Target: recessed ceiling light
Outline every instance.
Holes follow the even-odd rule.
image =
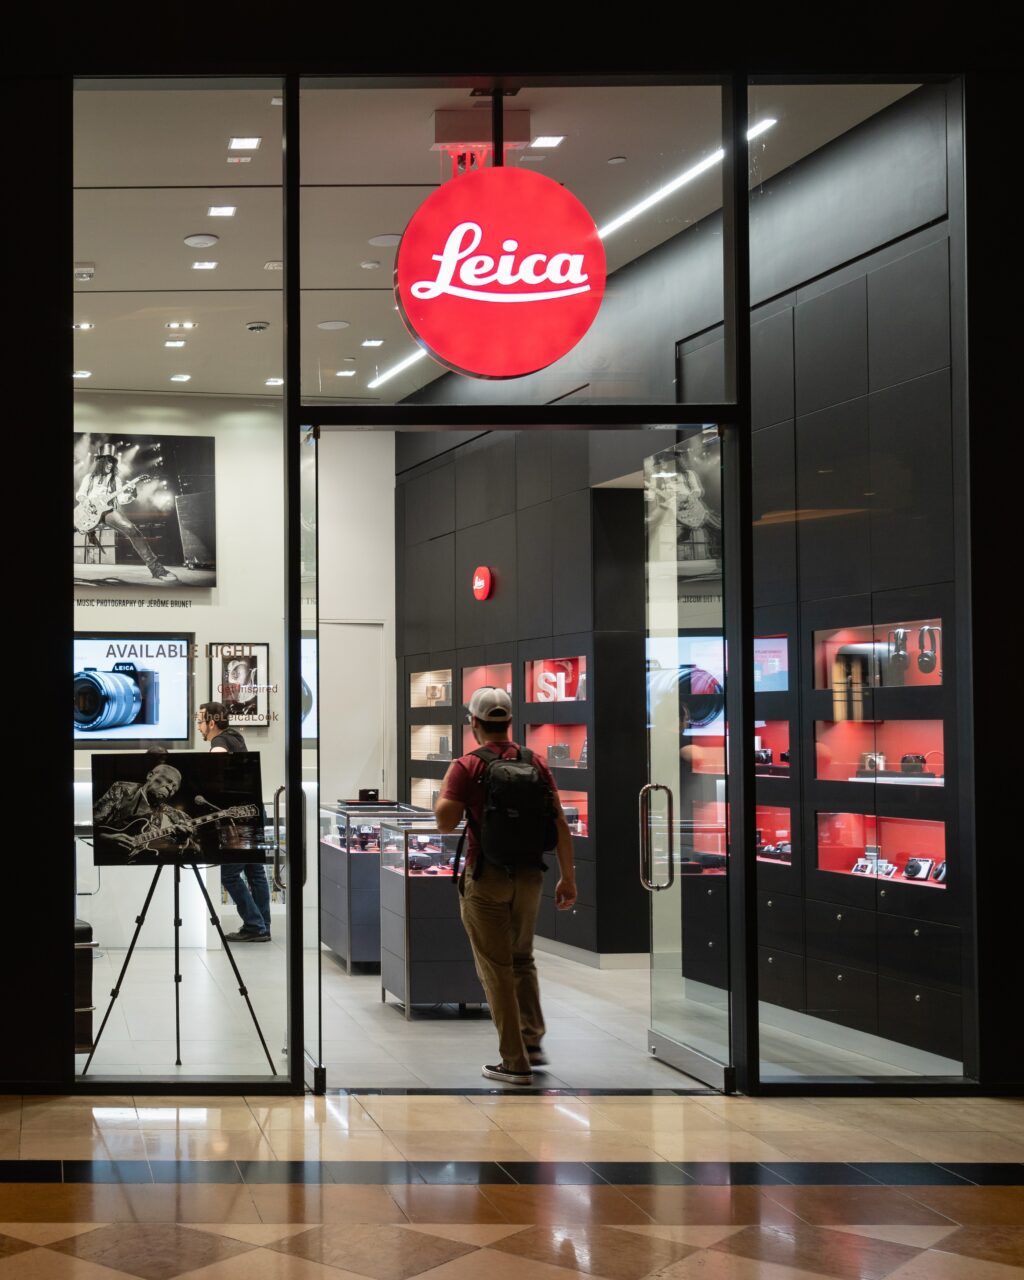
[[[381,264],[379,260],[365,260],[360,263],[360,267],[365,270],[371,270],[378,269]]]
[[[185,374],[174,374],[176,375],[171,375],[170,380],[176,382],[186,382],[191,379],[191,375]]]
[[[255,136],[241,136],[237,137],[231,137],[229,141],[229,150],[236,151],[253,151],[259,149],[261,142],[261,137]]]
[[[95,329],[95,324],[91,322],[79,322],[73,324],[72,329],[78,331],[90,331]]]
[[[627,162],[627,157],[622,155],[616,155],[608,158],[607,164],[612,165],[619,165]]]
[[[209,233],[188,234],[184,239],[184,244],[190,247],[199,248],[205,248],[210,247],[217,243],[219,238],[216,234]]]
[[[165,327],[172,330],[192,330],[198,327],[198,322],[186,321],[174,321],[165,323]]]
[[[273,271],[283,269],[283,261],[279,260],[272,260],[264,263],[264,270]]]
[[[333,331],[347,329],[350,323],[342,320],[327,320],[329,321],[319,322],[317,327],[322,330]]]
[[[382,345],[384,340],[379,338],[369,338],[364,340],[361,345],[364,347],[378,347]]]
[[[284,379],[280,377],[273,377],[266,379],[265,386],[280,386],[284,384]]]
[[[367,384],[368,389],[375,389],[393,377],[403,372],[427,354],[425,350],[421,348],[415,351],[409,356],[390,369],[379,375],[373,380]]]
[[[237,206],[209,206],[207,216],[212,217],[232,217],[235,215]]]
[[[564,135],[542,135],[533,140],[531,145],[536,148],[551,148],[558,147],[564,140]]]
[[[777,123],[776,118],[766,118],[749,128],[746,136],[748,141],[758,136]]]
[[[201,261],[194,261],[192,265],[192,269],[201,270],[214,270],[218,265],[217,261]]]
[[[351,356],[342,357],[343,362],[351,363],[355,363],[356,358]]]
[[[228,163],[233,164],[243,164],[251,162],[251,156],[247,155],[230,155],[226,158]]]
[[[387,234],[375,235],[368,240],[369,244],[376,247],[393,247],[399,244],[401,240],[401,234],[388,233]]]
[[[344,370],[340,370],[336,371],[336,377],[354,377],[356,372],[354,369],[348,369]]]
[[[284,105],[284,101],[283,97],[279,96],[273,96],[270,101],[270,105],[276,107],[280,107]]]
[[[523,153],[520,157],[520,161],[536,163],[544,161],[547,157],[543,154],[539,153],[535,154],[527,153]]]
[[[184,348],[187,342],[183,339],[169,339],[164,342],[164,346],[167,348]]]
[[[88,370],[75,370],[72,375],[74,379],[86,379],[92,376],[92,372]]]

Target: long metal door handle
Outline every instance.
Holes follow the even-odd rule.
[[[274,886],[280,891],[285,892],[286,886],[281,877],[280,797],[287,789],[283,784],[275,791],[273,799],[273,818],[274,830],[273,853],[273,870],[272,875]]]
[[[305,885],[307,880],[307,825],[306,821],[307,815],[307,806],[305,789],[301,790],[301,809],[302,817],[301,840],[302,862],[302,884]]]
[[[674,883],[675,872],[674,863],[674,807],[672,789],[663,784],[648,783],[641,790],[639,794],[640,877],[643,887],[649,892],[658,892],[671,888]],[[653,791],[664,791],[667,796],[668,848],[668,877],[665,884],[654,883],[650,831],[650,819],[651,815],[650,796]]]

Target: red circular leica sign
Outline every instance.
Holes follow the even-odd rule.
[[[528,170],[500,167],[478,170],[446,182],[419,207],[405,231],[396,257],[395,294],[403,319],[417,341],[437,360],[457,372],[479,377],[504,378],[523,376],[550,365],[571,350],[593,324],[603,297],[606,274],[604,250],[592,218],[580,201],[552,179]]]
[[[474,570],[472,584],[474,597],[478,600],[486,600],[491,593],[493,582],[491,570],[485,566],[479,566]]]

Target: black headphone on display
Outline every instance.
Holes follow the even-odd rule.
[[[920,630],[918,640],[918,654],[917,661],[918,669],[923,673],[927,674],[932,672],[936,669],[938,662],[938,647],[937,628],[929,626],[923,626]]]
[[[889,661],[900,670],[904,670],[909,666],[910,658],[908,647],[908,633],[905,628],[901,627],[888,632]]]

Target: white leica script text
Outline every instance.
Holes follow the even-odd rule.
[[[435,280],[419,280],[411,286],[411,294],[419,300],[430,300],[445,294],[475,300],[504,303],[533,302],[557,299],[590,291],[589,276],[583,269],[584,254],[557,253],[549,257],[540,253],[526,255],[516,267],[515,255],[519,245],[515,239],[507,239],[502,242],[503,254],[496,260],[487,254],[475,254],[483,235],[480,224],[468,221],[459,224],[449,234],[442,253],[432,255],[433,260],[440,263]],[[510,287],[517,284],[538,285],[545,283],[561,286],[547,291],[515,291]],[[504,286],[501,292],[489,292],[485,287],[494,284]],[[460,284],[452,283],[457,278]]]

